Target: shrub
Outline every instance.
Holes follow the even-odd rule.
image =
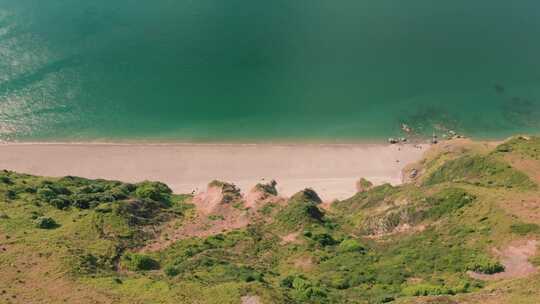
[[[17,193],[13,190],[10,189],[5,192],[5,198],[8,200],[13,200],[17,198]]]
[[[485,256],[479,256],[472,262],[467,266],[467,270],[485,274],[493,274],[497,273],[502,272],[505,270],[504,266],[497,261],[495,261],[492,259]]]
[[[10,177],[3,175],[1,175],[0,178],[0,182],[8,185],[12,185],[13,183],[13,182]]]
[[[284,288],[289,289],[292,297],[301,302],[312,301],[317,303],[326,299],[327,295],[326,291],[319,287],[314,285],[310,280],[301,275],[297,275],[293,276],[289,276],[285,278],[280,282],[280,286]]]
[[[312,223],[323,223],[324,214],[322,210],[317,207],[316,203],[308,201],[299,201],[293,200],[289,201],[288,205],[278,213],[276,217],[279,224],[288,230],[296,229],[304,225]]]
[[[161,212],[163,205],[162,203],[151,200],[141,199],[142,200],[136,199],[138,200],[133,200],[120,202],[114,205],[117,207],[114,209],[115,213],[122,216],[127,218],[130,224],[134,225],[141,224],[146,224],[155,223],[155,219],[162,215]]]
[[[166,185],[160,182],[152,182],[146,181],[137,185],[137,189],[135,191],[135,195],[140,198],[163,202],[170,202],[170,195],[172,194],[172,190]]]
[[[324,247],[327,246],[331,246],[336,244],[338,242],[329,234],[324,232],[318,233],[313,233],[309,231],[305,231],[307,232],[304,232],[304,236],[316,242],[320,245]]]
[[[42,199],[48,202],[57,196],[56,194],[51,188],[47,187],[44,187],[37,190],[37,196]]]
[[[361,243],[354,239],[346,239],[342,241],[338,247],[339,252],[361,252],[365,250],[365,249],[361,244]]]
[[[276,196],[278,195],[278,192],[276,186],[277,186],[277,182],[274,180],[273,180],[268,183],[265,184],[259,183],[255,186],[255,189],[267,195],[271,195]]]
[[[69,207],[71,203],[69,200],[62,198],[58,197],[50,200],[49,203],[51,205],[58,209],[65,209]]]
[[[52,218],[48,217],[38,217],[34,222],[36,227],[42,229],[52,229],[58,227],[58,224]]]
[[[405,287],[402,291],[403,294],[407,296],[432,296],[449,294],[453,294],[452,290],[446,287],[442,286],[427,284],[419,284]]]
[[[164,269],[164,273],[168,276],[171,277],[178,276],[176,275],[180,274],[180,270],[177,267],[173,266],[168,266]]]
[[[367,191],[373,187],[373,183],[366,179],[365,178],[361,178],[356,184],[357,191],[359,192],[363,192]]]
[[[123,256],[123,265],[128,269],[132,271],[145,271],[159,269],[159,263],[150,257],[143,254],[129,253]]]
[[[94,255],[90,254],[85,254],[80,256],[79,257],[78,262],[76,266],[75,265],[75,270],[77,273],[84,274],[89,274],[97,272],[98,260]]]
[[[295,194],[291,197],[291,200],[298,201],[307,202],[311,202],[317,204],[323,203],[322,202],[322,201],[318,195],[314,190],[310,188],[307,188]]]

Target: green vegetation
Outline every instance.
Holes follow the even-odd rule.
[[[474,155],[465,155],[458,158],[446,162],[425,180],[425,185],[433,185],[446,182],[474,184],[473,185],[485,187],[530,188],[537,186],[528,177],[527,175],[514,169],[507,164],[491,157],[473,154]]]
[[[48,217],[39,217],[34,221],[37,228],[44,229],[52,229],[57,227],[58,225],[52,218]]]
[[[495,261],[492,259],[482,255],[483,256],[476,257],[475,260],[468,265],[467,269],[478,273],[489,274],[493,274],[498,273],[504,271],[504,266],[497,261]]]
[[[122,261],[123,266],[132,271],[145,271],[159,269],[159,263],[150,257],[142,254],[129,253],[123,256]]]
[[[540,225],[532,223],[515,223],[510,226],[512,232],[521,235],[525,235],[534,233],[536,234],[540,234]]]
[[[46,178],[5,171],[0,172],[0,263],[4,274],[0,279],[5,295],[0,293],[0,303],[13,296],[40,299],[40,303],[58,303],[67,298],[84,303],[106,299],[117,303],[239,303],[242,296],[257,296],[261,303],[427,303],[433,297],[442,303],[458,303],[507,284],[514,284],[509,291],[519,299],[540,300],[540,291],[518,294],[519,288],[538,280],[538,276],[494,283],[475,279],[469,275],[469,271],[490,275],[506,270],[494,254],[493,248],[503,248],[516,239],[538,239],[540,224],[534,217],[521,218],[515,210],[502,208],[500,203],[517,199],[540,197],[532,180],[507,164],[498,155],[506,150],[535,152],[525,146],[533,140],[512,139],[510,148],[499,147],[488,155],[478,155],[470,151],[456,156],[449,154],[425,166],[433,166],[421,184],[394,186],[387,184],[373,187],[323,209],[318,194],[309,188],[292,195],[287,204],[269,203],[259,208],[247,226],[214,234],[196,231],[205,237],[185,236],[171,240],[164,227],[181,227],[193,213],[190,195],[175,195],[166,185],[156,182],[131,184],[114,181],[91,180],[74,177]],[[231,184],[215,181],[211,185],[221,188],[235,206],[241,204],[238,188]],[[207,216],[215,224],[227,220],[227,215],[217,213]],[[261,191],[273,195],[273,185],[259,185]],[[65,297],[54,298],[59,285],[65,287]],[[244,215],[248,211],[235,207],[227,211]],[[534,265],[540,265],[538,255],[529,258]],[[20,281],[40,287],[28,290]],[[144,247],[155,242],[160,246]]]
[[[495,149],[494,154],[516,153],[525,157],[537,160],[540,160],[540,137],[522,136],[517,136],[513,138],[500,145]]]
[[[320,199],[314,191],[309,188],[294,195],[290,200],[287,206],[276,215],[276,219],[279,227],[289,231],[296,230],[310,224],[322,224],[324,219],[324,212],[316,206],[322,201]]]

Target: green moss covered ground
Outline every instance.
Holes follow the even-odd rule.
[[[399,186],[383,185],[371,188],[346,200],[336,202],[327,210],[322,209],[319,197],[309,189],[300,192],[283,205],[271,204],[260,209],[262,216],[246,227],[202,238],[192,237],[181,239],[157,251],[140,252],[144,245],[156,239],[161,227],[172,221],[180,221],[194,209],[189,195],[175,195],[165,184],[154,182],[136,184],[72,177],[46,178],[4,171],[0,175],[0,303],[240,303],[249,299],[261,303],[485,303],[540,303],[540,275],[532,274],[525,278],[510,278],[494,281],[474,280],[467,272],[490,274],[504,271],[505,267],[493,250],[521,240],[540,240],[540,222],[514,212],[512,202],[516,198],[536,202],[529,212],[538,212],[540,192],[533,174],[516,169],[508,159],[508,155],[532,161],[538,161],[540,142],[537,138],[515,138],[485,153],[470,149],[442,153],[425,163],[416,182]],[[540,257],[531,256],[531,262],[538,266]]]

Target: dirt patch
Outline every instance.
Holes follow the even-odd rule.
[[[282,237],[281,240],[281,244],[283,244],[283,245],[297,242],[297,237],[299,236],[299,232],[294,232],[289,234],[288,234]]]
[[[533,274],[537,272],[537,268],[529,262],[529,258],[535,255],[537,250],[538,241],[534,240],[528,240],[515,243],[501,251],[494,248],[494,253],[501,259],[501,263],[505,266],[505,271],[491,275],[469,272],[470,276],[476,279],[485,280],[496,280],[500,279],[523,278]]]
[[[250,223],[257,220],[265,220],[262,215],[258,213],[259,208],[270,202],[281,204],[287,201],[285,199],[263,190],[267,185],[258,185],[244,198],[239,189],[232,184],[214,181],[208,186],[207,191],[199,194],[192,201],[196,208],[191,218],[174,221],[169,223],[160,229],[161,231],[155,241],[140,249],[143,252],[152,252],[161,250],[169,246],[179,240],[192,237],[205,237],[245,227]],[[269,187],[275,187],[273,180]]]
[[[209,214],[222,202],[224,198],[222,188],[214,186],[208,186],[207,191],[199,194],[194,197],[192,202],[196,207],[198,212],[205,214]]]
[[[530,195],[526,195],[518,196],[514,194],[507,199],[502,200],[501,199],[499,203],[502,208],[511,214],[516,216],[525,222],[530,223],[535,223],[540,224],[540,198],[536,194]]]
[[[313,261],[311,256],[303,256],[299,258],[293,261],[295,262],[293,263],[294,267],[303,271],[310,271],[313,267]]]
[[[241,298],[241,304],[260,304],[260,298],[257,296],[245,296]]]

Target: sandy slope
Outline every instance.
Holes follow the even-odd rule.
[[[214,178],[235,183],[245,192],[261,180],[275,179],[278,183],[278,189],[282,195],[289,195],[306,187],[313,187],[324,200],[347,197],[355,193],[355,181],[360,177],[365,177],[376,183],[388,182],[396,184],[401,182],[401,170],[406,164],[419,160],[426,149],[409,145],[399,146],[359,144],[313,144],[293,145],[253,144],[53,144],[12,143],[0,145],[0,168],[41,175],[54,176],[74,175],[92,178],[116,179],[131,182],[141,181],[146,179],[164,181],[177,193],[189,193],[194,190],[198,192],[206,189],[206,184]]]

